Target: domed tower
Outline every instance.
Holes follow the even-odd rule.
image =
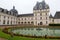
[[[34,17],[34,25],[48,25],[49,23],[49,8],[48,4],[45,3],[45,0],[41,1],[43,2],[37,2],[33,9]]]
[[[15,6],[12,7],[14,8],[10,10],[11,14],[12,15],[17,16],[18,14],[18,12],[15,8]]]

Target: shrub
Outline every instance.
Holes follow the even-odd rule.
[[[49,26],[60,26],[60,24],[49,24]]]

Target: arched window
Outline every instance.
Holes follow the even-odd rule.
[[[30,23],[33,24],[33,21]]]
[[[20,23],[23,24],[23,22]]]
[[[30,24],[30,22],[27,23]]]
[[[17,23],[20,24],[20,22]]]
[[[26,22],[25,23],[26,25]]]
[[[42,21],[41,23],[40,21],[40,25],[43,25]]]

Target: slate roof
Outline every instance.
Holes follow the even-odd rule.
[[[60,19],[60,11],[57,11],[54,17],[54,19]]]
[[[11,12],[15,15],[17,16],[18,14],[18,12],[15,8],[15,6],[12,7],[14,8],[9,11]]]
[[[53,18],[54,17],[50,14],[49,18]]]
[[[49,7],[45,2],[44,0],[41,2],[37,2],[33,9],[34,10],[38,10],[45,9],[49,9]]]
[[[5,13],[9,15],[18,16],[18,11],[14,8],[9,11],[6,9],[0,8],[0,12]]]
[[[19,17],[23,17],[34,16],[33,13],[28,13],[30,14],[21,14],[17,16]]]

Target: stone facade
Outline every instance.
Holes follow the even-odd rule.
[[[32,25],[41,26],[41,25],[48,26],[50,24],[56,23],[60,23],[60,17],[57,17],[60,15],[56,15],[60,13],[60,12],[56,13],[54,17],[53,18],[51,14],[49,17],[49,13],[50,11],[49,6],[44,2],[46,1],[41,1],[43,2],[37,2],[33,9],[33,13],[28,14],[24,14],[20,15],[22,14],[18,15],[18,11],[16,10],[14,6],[12,7],[14,8],[9,11],[5,9],[1,8],[0,9],[0,25],[21,25],[19,24],[23,25],[21,24],[29,25],[27,24],[31,25],[30,24]]]
[[[49,9],[46,9],[42,10],[34,10],[34,25],[48,25],[49,23]],[[36,13],[36,11],[37,11],[37,12]]]
[[[14,25],[18,24],[17,19],[17,15],[14,15],[16,14],[12,12],[5,9],[0,8],[0,25]]]
[[[17,17],[15,16],[5,14],[1,12],[0,13],[0,25],[16,25],[17,23]]]

